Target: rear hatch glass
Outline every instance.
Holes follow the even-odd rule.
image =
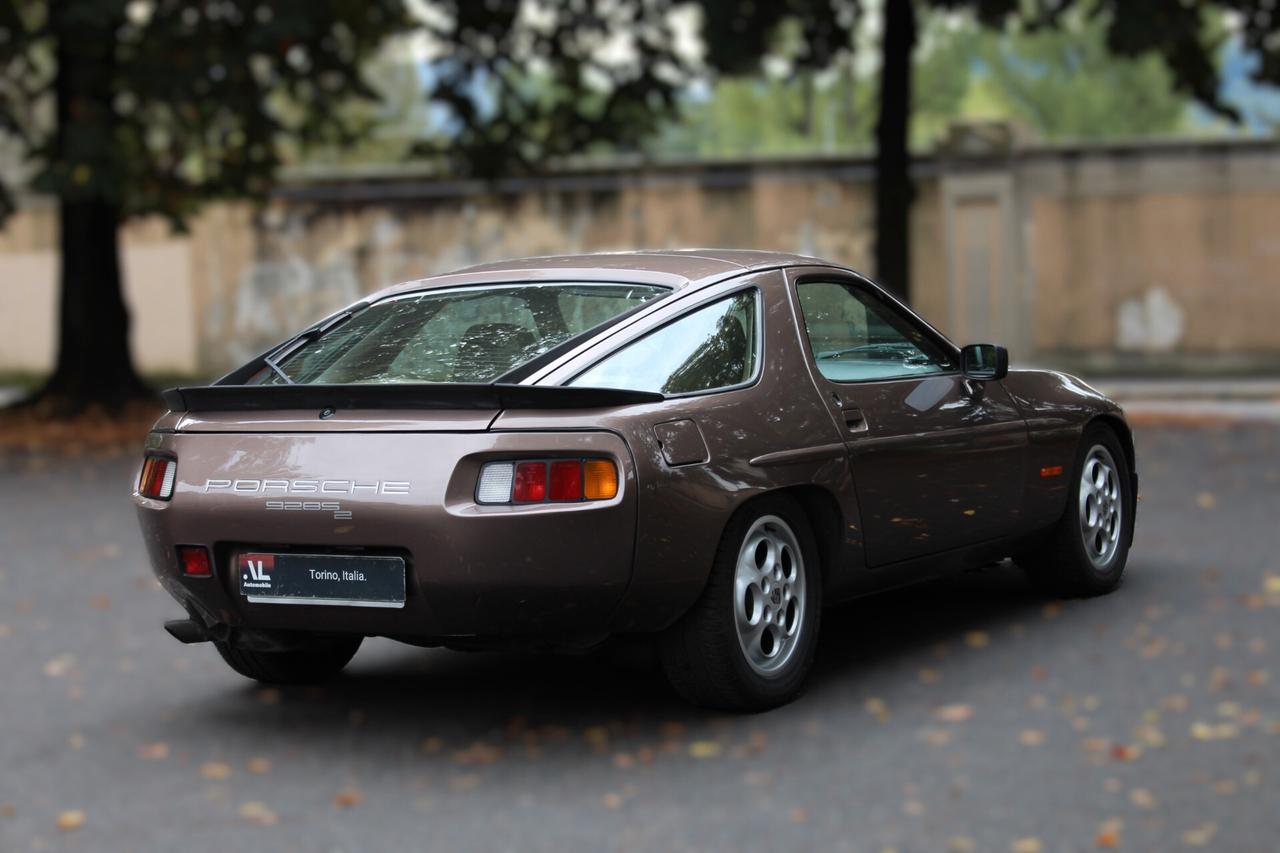
[[[301,384],[490,383],[558,346],[669,292],[666,288],[648,285],[568,282],[477,286],[411,293],[376,302],[322,337],[306,339],[273,355],[276,369],[265,367],[248,380],[248,384]]]

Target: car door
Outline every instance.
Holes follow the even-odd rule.
[[[1025,422],[999,381],[973,382],[960,375],[956,347],[872,284],[846,273],[796,270],[791,275],[796,312],[813,375],[844,435],[862,516],[868,565],[880,566],[998,538],[1018,530],[1028,445]]]

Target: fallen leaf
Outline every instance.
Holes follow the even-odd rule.
[[[463,792],[473,790],[481,785],[481,777],[477,774],[473,773],[457,775],[450,780],[450,786],[454,791]]]
[[[1025,837],[1016,839],[1010,844],[1011,853],[1040,853],[1044,847],[1038,838],[1032,837]]]
[[[930,745],[939,747],[949,745],[953,738],[953,732],[947,729],[929,728],[921,730],[920,738]]]
[[[1154,809],[1157,805],[1157,801],[1153,794],[1147,788],[1135,788],[1130,791],[1129,796],[1130,802],[1135,806],[1142,809]]]
[[[789,820],[795,824],[802,824],[810,821],[810,812],[803,807],[797,806],[791,809],[789,813]]]
[[[989,645],[990,639],[986,631],[978,630],[974,630],[965,633],[964,638],[965,644],[973,648],[983,648]]]
[[[948,853],[975,853],[977,848],[976,843],[973,839],[965,836],[953,836],[947,840],[947,849]]]
[[[1212,841],[1216,834],[1218,826],[1216,822],[1210,821],[1188,830],[1182,834],[1182,840],[1186,845],[1196,847],[1207,847]]]
[[[259,702],[265,705],[278,705],[281,703],[283,696],[282,692],[277,688],[272,687],[268,687],[257,690],[256,697]]]
[[[241,805],[238,812],[241,819],[253,824],[261,826],[271,826],[278,823],[278,815],[264,803],[257,801],[250,801]]]
[[[420,747],[422,751],[428,754],[436,754],[442,751],[443,747],[443,740],[435,736],[425,738],[421,743]]]
[[[603,752],[607,751],[609,743],[609,732],[607,728],[603,726],[592,726],[584,730],[583,735],[585,741],[597,752]]]
[[[630,753],[620,752],[613,755],[613,765],[619,769],[629,769],[635,766],[635,758]]]
[[[936,684],[940,679],[940,673],[937,669],[925,667],[919,670],[918,676],[921,683],[926,684]]]
[[[363,794],[359,791],[353,788],[346,788],[335,794],[332,800],[334,807],[341,809],[351,808],[364,802]]]
[[[601,798],[602,804],[605,808],[613,810],[619,809],[624,804],[624,800],[622,796],[615,792],[607,792]]]
[[[944,722],[963,722],[972,718],[973,710],[971,706],[967,704],[950,704],[935,709],[934,714],[935,718]]]
[[[249,773],[257,775],[262,775],[270,772],[272,768],[272,762],[268,759],[260,757],[255,757],[249,759],[246,763],[246,768]]]
[[[78,732],[74,732],[68,736],[67,742],[68,748],[79,750],[85,745],[86,739],[82,733]]]
[[[1027,729],[1020,732],[1019,737],[1019,742],[1026,746],[1041,746],[1045,741],[1045,736],[1042,731],[1033,729]]]
[[[44,665],[43,670],[45,675],[52,678],[56,678],[64,676],[72,670],[75,664],[75,660],[74,656],[68,653],[64,653],[53,658]]]
[[[164,742],[155,742],[146,744],[139,748],[139,757],[145,760],[150,760],[154,761],[167,759],[170,754],[170,748],[168,744]]]
[[[1268,595],[1280,595],[1280,575],[1268,573],[1264,576],[1263,586],[1264,592]]]
[[[700,740],[691,743],[688,748],[688,752],[691,757],[698,759],[708,759],[718,757],[722,751],[722,745],[716,741]]]
[[[501,758],[502,750],[484,741],[475,741],[471,746],[465,749],[456,751],[453,755],[454,762],[463,765],[486,765],[493,764]]]
[[[233,772],[231,766],[223,762],[205,762],[200,768],[200,774],[202,778],[209,780],[225,780],[231,777]]]
[[[878,721],[883,722],[887,721],[891,715],[888,705],[880,697],[870,697],[864,703],[864,707],[866,711],[876,717]]]
[[[1212,492],[1202,491],[1196,495],[1196,502],[1199,507],[1204,510],[1210,510],[1216,507],[1217,503],[1217,498]]]
[[[105,594],[96,595],[91,601],[90,606],[94,609],[105,610],[110,608],[112,603],[110,597]]]
[[[1141,754],[1141,748],[1136,746],[1126,744],[1116,743],[1110,747],[1110,756],[1114,761],[1123,762],[1128,762],[1136,760]]]
[[[11,627],[6,624],[0,623],[0,638],[6,638],[12,636],[13,631]]]
[[[687,725],[680,721],[667,721],[662,724],[659,729],[660,734],[665,738],[679,738],[684,736],[687,732]]]
[[[86,816],[84,812],[79,810],[67,810],[61,812],[58,816],[56,822],[56,826],[59,831],[67,832],[77,830],[83,827],[86,820]]]

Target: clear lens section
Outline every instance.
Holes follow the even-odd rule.
[[[515,464],[511,462],[496,462],[487,464],[482,467],[476,494],[478,503],[485,504],[504,504],[510,502],[512,485],[514,477]]]
[[[168,499],[172,496],[176,475],[176,463],[172,460],[164,460],[165,469],[166,468],[158,496],[163,499]]]

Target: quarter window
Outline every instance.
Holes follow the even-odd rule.
[[[741,385],[754,377],[757,361],[757,299],[755,289],[733,295],[696,310],[624,347],[571,380],[570,385],[649,391],[670,395],[697,393]]]
[[[874,298],[869,292],[850,283],[830,282],[803,282],[796,286],[807,334],[818,370],[827,379],[838,382],[865,381],[920,376],[954,370],[952,359],[917,327],[886,304]]]

